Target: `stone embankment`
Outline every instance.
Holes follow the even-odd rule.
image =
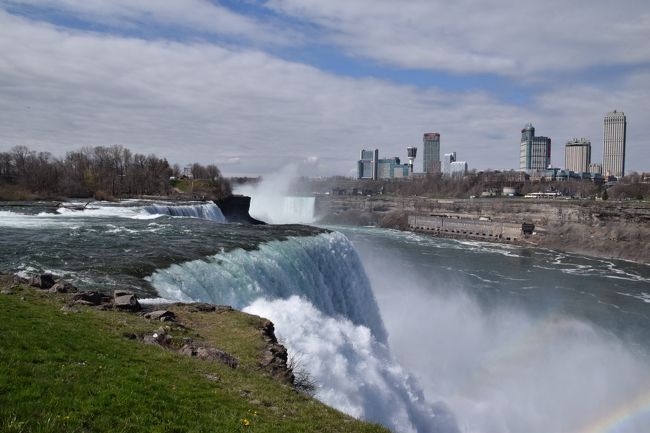
[[[451,218],[447,216],[419,215],[408,215],[408,228],[411,230],[429,233],[438,236],[449,237],[473,238],[491,241],[504,242],[515,242],[519,240],[524,236],[522,224],[502,222],[497,222],[486,220],[478,220],[462,218]]]
[[[500,242],[507,242],[509,237],[523,244],[607,258],[617,258],[646,263],[650,263],[650,203],[637,201],[541,200],[518,198],[471,199],[438,199],[426,197],[366,196],[333,196],[317,196],[316,213],[324,224],[374,225],[404,230],[417,229],[418,224],[408,224],[428,218],[447,218],[440,223],[430,222],[423,230],[447,237],[473,237]],[[524,238],[515,236],[512,231],[520,230],[523,223],[533,224],[536,230],[532,236]]]

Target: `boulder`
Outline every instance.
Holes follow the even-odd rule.
[[[216,305],[204,303],[195,303],[197,304],[192,304],[192,305],[189,310],[191,312],[212,312],[216,311]]]
[[[161,327],[152,334],[148,334],[143,337],[143,341],[147,344],[154,344],[162,346],[167,346],[171,343],[172,339],[168,332],[168,328]]]
[[[95,306],[100,305],[104,301],[104,297],[101,293],[93,291],[83,291],[75,294],[72,298],[73,303],[77,304]]]
[[[196,303],[191,305],[189,312],[213,312],[220,313],[229,311],[233,311],[232,307],[228,305],[219,305],[203,303]]]
[[[238,367],[239,363],[238,359],[232,355],[219,349],[203,347],[195,347],[186,343],[178,352],[184,355],[194,357],[204,360],[220,362],[232,368]]]
[[[54,277],[51,273],[47,273],[37,276],[33,277],[29,279],[29,285],[35,287],[40,288],[45,290],[49,289],[54,286],[56,282]]]
[[[144,317],[151,320],[159,320],[165,322],[171,321],[175,321],[176,318],[175,313],[172,312],[167,310],[158,310],[156,311],[150,312],[145,314]]]
[[[114,293],[113,306],[117,309],[129,311],[137,311],[141,310],[141,307],[136,296],[132,293],[129,292],[116,290]]]
[[[77,291],[77,289],[72,283],[61,280],[60,280],[49,289],[50,292],[57,293],[73,293]]]

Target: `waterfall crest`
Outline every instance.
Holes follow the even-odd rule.
[[[350,241],[342,233],[332,232],[309,237],[291,237],[283,241],[273,241],[260,245],[257,250],[249,251],[238,249],[206,258],[175,265],[157,271],[148,278],[161,297],[186,301],[199,301],[228,304],[241,309],[259,298],[274,299],[284,299],[296,295],[306,299],[322,312],[330,316],[344,316],[357,325],[368,326],[379,341],[386,341],[386,334],[370,284],[357,253]]]
[[[210,203],[191,205],[169,205],[153,204],[145,207],[145,209],[149,214],[156,215],[164,215],[184,217],[190,217],[214,221],[221,223],[225,223],[226,219],[218,206],[213,202],[208,202]]]

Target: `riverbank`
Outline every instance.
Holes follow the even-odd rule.
[[[650,203],[642,202],[589,201],[575,200],[534,200],[521,198],[479,199],[466,200],[452,199],[436,199],[425,197],[365,196],[317,196],[316,211],[323,224],[375,225],[382,227],[409,230],[409,216],[443,216],[460,219],[512,224],[530,223],[535,225],[535,233],[531,236],[519,239],[520,244],[605,258],[621,259],[650,264]],[[472,237],[461,232],[446,235],[450,237]],[[483,239],[495,242],[511,242],[504,239]]]
[[[0,432],[114,431],[151,432],[187,431],[206,432],[260,431],[269,432],[386,432],[384,428],[356,420],[320,403],[296,389],[290,365],[281,362],[284,348],[276,342],[272,322],[227,307],[204,304],[175,304],[160,307],[138,309],[130,296],[117,293],[115,297],[61,292],[73,290],[69,286],[45,289],[30,287],[8,275],[0,275],[0,357],[4,361],[0,373]]]

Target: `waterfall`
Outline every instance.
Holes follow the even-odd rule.
[[[243,308],[259,298],[276,299],[297,295],[307,299],[326,315],[346,317],[356,324],[367,326],[380,341],[386,341],[386,335],[369,281],[356,251],[349,240],[342,233],[334,232],[316,236],[292,237],[284,241],[273,241],[260,245],[257,250],[249,251],[239,249],[198,260],[175,265],[155,272],[149,279],[161,297],[186,301],[201,301],[228,304],[238,308]]]
[[[190,217],[214,221],[225,224],[226,220],[219,207],[213,202],[209,202],[204,204],[188,205],[167,205],[153,204],[145,207],[145,209],[149,214],[160,215],[166,215],[182,217]]]
[[[187,302],[198,301],[226,304],[270,319],[275,323],[277,336],[287,347],[291,356],[295,356],[318,384],[316,398],[350,415],[383,424],[395,432],[458,432],[454,418],[442,404],[429,404],[413,379],[394,359],[386,342],[387,336],[371,286],[359,257],[351,243],[342,233],[335,232],[264,243],[255,250],[236,249],[199,260],[174,265],[154,272],[148,279],[162,298]]]
[[[315,219],[314,215],[315,197],[299,197],[289,196],[283,198],[283,211],[279,222],[300,223],[308,224],[313,223]]]

